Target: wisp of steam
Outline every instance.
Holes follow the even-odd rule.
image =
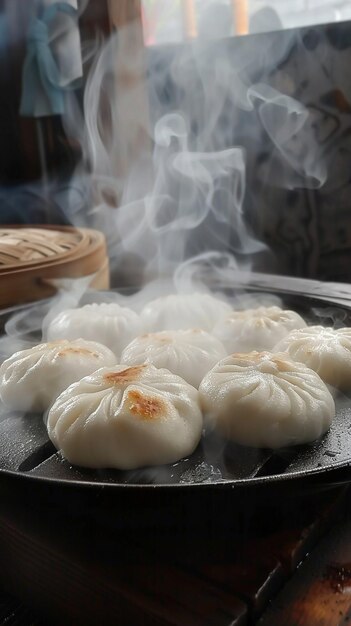
[[[251,134],[259,128],[285,165],[283,177],[277,177],[277,185],[293,188],[303,184],[314,188],[322,185],[327,174],[316,154],[317,148],[311,128],[307,109],[293,98],[266,84],[251,81],[250,70],[253,60],[253,46],[241,39],[240,45],[232,46],[230,41],[212,43],[197,41],[176,47],[145,51],[132,43],[136,41],[135,24],[129,24],[112,37],[97,54],[86,83],[83,116],[71,97],[65,122],[67,134],[81,143],[82,157],[63,208],[69,221],[76,226],[89,226],[103,231],[107,238],[113,281],[122,284],[143,284],[155,279],[169,279],[176,273],[175,287],[179,290],[182,263],[186,263],[188,281],[192,258],[197,268],[200,260],[208,270],[214,257],[217,274],[220,254],[228,275],[228,262],[233,273],[237,268],[249,270],[256,258],[269,251],[249,227],[244,210],[246,191],[246,148],[256,140]],[[292,35],[281,45],[258,50],[267,66],[281,61],[293,44]],[[240,124],[242,110],[254,121],[245,125],[246,137]],[[75,201],[77,187],[83,193],[84,203]]]

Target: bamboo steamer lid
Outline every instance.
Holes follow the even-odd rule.
[[[33,226],[7,226],[0,229],[0,308],[34,301],[52,296],[57,290],[57,279],[79,278],[85,276],[92,276],[91,286],[97,289],[107,289],[109,285],[109,268],[105,237],[101,232],[89,229],[75,228],[67,226],[58,226],[37,225]]]

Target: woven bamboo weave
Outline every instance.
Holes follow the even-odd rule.
[[[49,297],[56,292],[55,279],[79,278],[85,276],[92,276],[92,287],[103,289],[109,288],[109,281],[108,260],[104,235],[98,231],[87,229],[77,229],[72,227],[56,226],[50,227],[46,226],[6,226],[0,230],[0,307],[5,307]]]

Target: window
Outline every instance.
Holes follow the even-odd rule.
[[[142,0],[142,10],[144,37],[146,45],[157,45],[176,42],[191,38],[205,38],[212,39],[230,36],[292,28],[339,21],[351,20],[351,4],[349,0]]]

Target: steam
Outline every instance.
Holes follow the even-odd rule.
[[[39,343],[42,339],[46,339],[46,331],[49,324],[54,317],[64,310],[77,307],[88,290],[93,276],[89,276],[78,279],[58,279],[54,282],[57,289],[57,295],[49,300],[45,300],[41,302],[29,306],[25,306],[22,310],[18,310],[18,306],[1,312],[8,317],[4,328],[5,334],[0,339],[0,361],[1,361],[18,351],[30,348]]]
[[[253,82],[251,75],[256,56],[251,46],[241,39],[241,48],[230,41],[211,43],[200,42],[146,52],[137,44],[138,26],[131,23],[110,39],[96,57],[86,84],[83,116],[71,98],[69,104],[65,131],[81,145],[82,160],[72,185],[73,191],[63,198],[63,207],[69,221],[78,226],[86,225],[103,231],[107,238],[113,281],[119,284],[143,284],[155,279],[169,279],[175,274],[175,289],[184,290],[180,278],[193,258],[207,268],[214,260],[218,276],[218,258],[223,255],[221,263],[233,277],[236,270],[260,269],[261,257],[269,255],[268,247],[253,231],[247,219],[248,210],[246,148],[263,135],[271,150],[270,168],[278,159],[281,171],[274,184],[287,188],[320,187],[326,179],[325,168],[319,159],[308,109],[293,98],[262,82]],[[264,40],[264,50],[259,50],[269,70],[286,56],[296,40],[291,36],[283,46],[273,39],[273,44]],[[273,173],[263,167],[260,173],[264,185]]]
[[[283,178],[278,184],[283,184],[284,188],[294,188],[301,185],[307,188],[319,188],[326,181],[326,166],[316,161],[317,145],[314,141],[309,124],[309,113],[305,107],[294,99],[278,92],[267,85],[257,84],[248,89],[248,99],[253,105],[256,98],[260,101],[258,113],[264,129],[277,150],[296,175],[287,180]],[[311,150],[311,140],[313,144]]]

